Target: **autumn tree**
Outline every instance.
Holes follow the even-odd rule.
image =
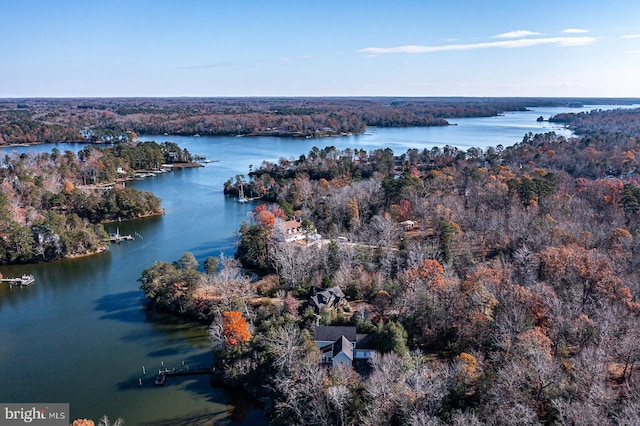
[[[461,348],[478,348],[486,344],[490,337],[494,323],[494,313],[499,302],[494,292],[503,284],[501,280],[505,279],[504,270],[495,264],[484,264],[478,266],[475,271],[469,273],[460,286],[460,292],[455,301],[453,317],[457,318],[456,325],[456,335]]]
[[[86,419],[75,419],[71,424],[71,426],[95,426],[95,423],[92,421],[94,420]]]
[[[589,303],[597,303],[598,298],[614,296],[620,284],[620,280],[616,275],[609,260],[596,250],[587,250],[574,244],[561,247],[550,247],[541,252],[541,266],[543,275],[563,299],[580,305],[584,310]]]
[[[391,205],[391,209],[397,221],[401,222],[410,219],[412,214],[412,207],[411,202],[405,199],[402,199],[396,204]]]
[[[268,229],[273,229],[276,222],[275,216],[270,211],[264,210],[256,214],[255,218],[257,225],[263,228]]]
[[[226,343],[232,346],[237,346],[248,341],[251,337],[251,336],[246,319],[243,317],[241,312],[235,311],[226,311],[222,313],[222,332]]]

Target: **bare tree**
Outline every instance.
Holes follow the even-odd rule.
[[[574,401],[562,400],[553,400],[553,406],[556,410],[558,419],[561,425],[601,425],[610,424],[610,421],[604,413],[602,408],[592,404],[588,401],[572,400]],[[638,424],[636,423],[621,423],[624,424]]]
[[[320,367],[315,357],[304,356],[292,365],[292,369],[286,374],[277,374],[272,381],[275,390],[280,396],[275,403],[275,416],[285,418],[287,423],[295,425],[310,424],[321,425],[330,424],[330,416],[324,393],[320,390],[324,385],[325,375],[324,370]]]
[[[306,349],[303,345],[304,337],[302,332],[298,326],[294,323],[288,322],[283,326],[270,329],[265,336],[264,343],[267,353],[273,358],[272,365],[281,370],[287,370],[292,369],[299,359],[305,355]]]
[[[383,425],[388,424],[393,415],[398,411],[402,397],[405,393],[407,387],[404,381],[404,364],[401,358],[394,353],[388,353],[383,356],[374,353],[371,359],[372,372],[366,382],[364,389],[367,400],[364,408],[363,419],[366,424],[375,425]]]
[[[216,312],[213,317],[208,329],[209,338],[213,345],[213,349],[219,349],[223,347],[225,342],[225,338],[223,333],[223,329],[222,316],[220,312]]]
[[[537,424],[537,414],[535,408],[531,405],[531,401],[529,395],[525,393],[526,385],[525,373],[520,362],[514,359],[507,362],[497,371],[494,384],[488,391],[488,400],[483,408],[485,411],[483,416],[489,424],[520,425],[530,425]]]
[[[201,277],[199,285],[205,288],[206,296],[219,297],[221,305],[227,309],[231,309],[234,302],[243,302],[248,319],[252,319],[250,313],[246,305],[246,301],[253,293],[249,279],[243,272],[238,261],[221,253],[219,262],[221,266],[217,274],[206,274]]]
[[[514,252],[514,264],[516,268],[516,279],[521,282],[526,287],[531,286],[537,277],[537,273],[538,263],[532,251],[525,245],[523,245]]]
[[[337,425],[344,426],[345,424],[345,418],[347,409],[351,398],[349,389],[344,385],[334,385],[328,387],[325,392],[331,410],[336,412],[336,416],[338,421]]]
[[[287,288],[293,288],[310,276],[309,272],[312,262],[314,248],[301,246],[295,243],[279,242],[274,242],[270,251],[270,257],[276,267],[278,274],[282,279]]]
[[[390,248],[391,242],[396,240],[399,231],[395,222],[389,217],[375,215],[367,227],[363,227],[363,231],[366,230],[365,239],[371,244],[379,247]]]
[[[625,393],[626,399],[621,405],[620,412],[615,415],[615,418],[620,425],[640,425],[640,389],[636,388],[634,391]]]
[[[112,424],[109,419],[105,414],[104,416],[99,419],[98,424],[100,426],[123,426],[125,421],[121,418],[116,419]]]
[[[407,424],[410,426],[443,426],[446,424],[438,418],[423,411],[419,411],[410,413],[407,418]]]

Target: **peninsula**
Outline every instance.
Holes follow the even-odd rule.
[[[5,155],[0,168],[0,254],[0,264],[29,263],[81,256],[101,252],[108,248],[109,237],[101,223],[139,218],[162,213],[161,200],[148,192],[142,192],[126,186],[126,182],[134,178],[140,170],[159,170],[157,165],[193,166],[191,154],[172,143],[143,142],[138,144],[125,143],[103,148],[92,145],[87,146],[76,154],[69,150],[62,152],[55,147],[52,152],[33,155]]]
[[[522,141],[510,147],[469,148],[466,152],[449,146],[395,154],[388,149],[367,152],[330,147],[315,149],[297,159],[263,164],[241,184],[275,202],[257,204],[241,230],[236,258],[207,259],[202,273],[194,256],[188,252],[173,263],[157,262],[144,271],[139,281],[151,306],[209,323],[217,370],[226,385],[243,388],[264,404],[274,424],[552,424],[577,421],[586,424],[637,424],[640,402],[638,395],[639,371],[640,290],[638,283],[640,208],[638,108],[561,117],[568,125],[590,130],[571,139],[551,133],[523,135]],[[262,273],[259,280],[250,280],[240,266]]]

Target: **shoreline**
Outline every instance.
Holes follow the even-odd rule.
[[[160,216],[164,215],[166,211],[162,208],[161,207],[161,211],[138,216],[134,218],[123,219],[119,219],[107,220],[99,222],[101,224],[108,224],[124,222],[133,221],[139,219],[147,218],[151,217]]]
[[[103,253],[109,251],[109,244],[105,244],[104,246],[99,249],[95,251],[88,253],[73,255],[68,256],[61,258],[48,261],[45,260],[37,263],[46,263],[54,261],[59,261],[72,259],[76,259],[80,258],[87,257]],[[28,263],[24,265],[27,265],[32,263]],[[12,264],[10,265],[14,265],[16,264]]]
[[[86,253],[69,255],[64,257],[47,260],[40,260],[31,262],[19,263],[0,263],[0,267],[9,267],[23,265],[31,265],[55,262],[82,258],[96,255],[110,251],[110,244],[108,241],[96,250]],[[161,216],[165,213],[165,209],[161,209],[161,212],[153,213],[148,214],[129,219],[125,219],[124,221],[130,221],[157,216]],[[118,220],[112,220],[108,221],[101,221],[100,224],[109,224],[122,222]]]

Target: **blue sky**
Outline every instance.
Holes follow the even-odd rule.
[[[222,96],[511,96],[640,97],[640,0],[539,0],[359,1],[337,0],[309,1],[227,1],[205,0],[179,1],[3,0],[0,9],[0,97]]]

